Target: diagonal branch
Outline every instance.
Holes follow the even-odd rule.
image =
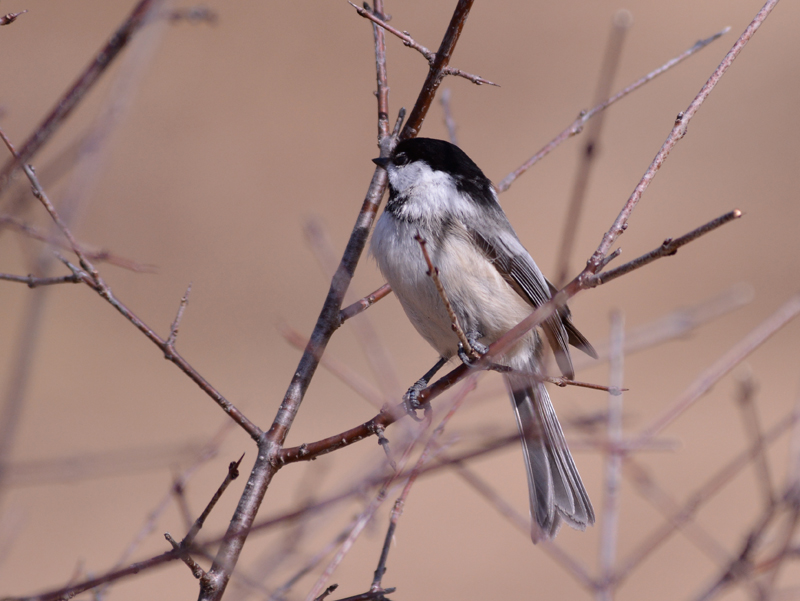
[[[398,38],[402,41],[404,45],[413,49],[420,53],[427,61],[431,66],[435,62],[436,54],[417,42],[405,31],[400,31],[386,23],[385,19],[379,16],[368,9],[368,5],[362,8],[348,0],[349,4],[354,7],[359,15],[373,22],[374,26],[384,29]],[[499,87],[499,85],[483,78],[449,66],[444,68],[444,74],[456,76],[464,78],[478,85],[484,84]]]
[[[515,180],[548,154],[569,138],[580,133],[587,122],[608,107],[685,60],[730,31],[729,27],[707,38],[697,41],[692,47],[667,62],[663,65],[634,82],[610,98],[586,111],[581,111],[577,119],[523,164],[504,178],[497,186],[498,192],[505,192]]]
[[[130,41],[135,33],[147,22],[148,15],[159,7],[163,0],[140,0],[127,18],[101,49],[68,91],[60,98],[49,114],[20,148],[18,155],[7,162],[0,172],[0,195],[7,188],[13,174],[30,160],[52,136],[123,49]]]

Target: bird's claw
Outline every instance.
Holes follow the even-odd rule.
[[[488,347],[477,340],[478,336],[473,337],[468,337],[468,341],[474,355],[478,355],[479,358],[488,353]],[[459,342],[458,351],[458,355],[462,362],[469,366],[473,365],[476,360],[476,358],[465,351],[463,345]]]
[[[429,411],[429,405],[424,405],[419,402],[419,394],[427,387],[428,382],[422,379],[421,379],[409,388],[403,397],[404,404],[407,412],[415,421],[420,422],[425,418],[417,416],[417,411],[422,410],[425,412]]]

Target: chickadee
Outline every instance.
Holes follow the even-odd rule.
[[[467,361],[442,300],[433,283],[415,234],[423,238],[446,295],[470,344],[479,353],[548,300],[555,291],[521,243],[499,204],[493,185],[472,160],[455,145],[436,139],[414,138],[400,142],[389,157],[372,159],[388,173],[390,197],[372,235],[371,252],[414,327],[436,350],[442,359],[410,389],[405,398],[411,401],[445,363],[456,354]],[[531,330],[498,361],[512,369],[504,375],[515,412],[527,469],[532,522],[531,535],[534,542],[554,537],[562,520],[580,531],[595,522],[594,511],[569,450],[549,396],[541,378],[543,346],[539,331]],[[541,329],[554,354],[561,372],[570,379],[574,375],[568,343],[597,358],[595,350],[573,325],[566,306],[543,323]]]

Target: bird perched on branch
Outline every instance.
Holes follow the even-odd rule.
[[[473,161],[455,145],[436,139],[415,138],[401,141],[389,155],[373,161],[388,172],[389,200],[372,236],[371,251],[413,325],[440,355],[438,363],[406,392],[406,403],[418,409],[417,396],[437,371],[454,355],[469,363],[475,355],[485,354],[490,345],[550,298],[556,289],[548,282],[518,238],[498,202],[494,186]],[[552,349],[561,372],[569,379],[575,376],[568,348],[569,343],[596,358],[596,351],[572,324],[569,310],[564,306],[494,361],[511,369],[504,374],[519,428],[527,471],[534,542],[554,537],[562,520],[581,531],[595,522],[593,508],[569,450],[548,393],[542,381],[543,337]],[[440,293],[431,277],[417,236],[423,240],[444,292]],[[469,347],[461,343],[446,304],[446,297]]]

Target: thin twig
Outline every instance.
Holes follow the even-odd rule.
[[[74,274],[62,276],[44,277],[36,277],[32,275],[23,276],[11,274],[0,273],[0,280],[24,283],[30,288],[65,283],[83,283],[82,279]]]
[[[604,284],[630,272],[646,265],[660,258],[675,255],[679,248],[712,231],[742,216],[742,212],[738,210],[733,210],[676,239],[668,238],[656,249],[614,269],[585,278],[585,285],[590,286]]]
[[[239,467],[244,457],[243,453],[239,460],[231,462],[228,467],[228,472],[222,484],[220,485],[202,513],[197,519],[187,534],[181,542],[181,544],[184,548],[193,544],[194,540],[218,501],[232,481],[238,478],[239,474]]]
[[[401,477],[406,475],[402,471],[409,460],[410,455],[429,424],[427,423],[418,429],[417,435],[410,441],[398,462],[398,468],[385,479],[378,492],[359,515],[349,534],[307,595],[305,601],[310,601],[318,596],[334,572],[352,548],[355,542],[387,497],[390,490]]]
[[[82,250],[87,257],[96,262],[103,262],[135,272],[154,273],[157,268],[153,265],[140,263],[130,259],[116,255],[105,249],[100,249],[81,243]],[[30,238],[48,243],[64,250],[71,250],[70,246],[62,240],[44,233],[38,228],[26,223],[11,215],[2,215],[0,219],[0,226],[8,226]]]
[[[166,341],[166,345],[170,350],[174,350],[174,346],[176,341],[180,324],[185,310],[188,303],[188,298],[192,288],[192,283],[189,284],[182,298],[175,318],[170,328],[170,333]]]
[[[754,466],[766,507],[771,506],[775,501],[775,495],[770,468],[763,442],[763,431],[755,404],[755,397],[756,385],[750,373],[739,379],[736,400],[737,404],[741,411],[742,422],[751,445],[758,450],[754,462]]]
[[[82,270],[75,266],[56,252],[56,256],[72,271],[74,276],[80,279],[109,303],[158,347],[164,353],[165,357],[177,366],[205,392],[238,424],[255,440],[260,439],[263,432],[212,386],[184,359],[144,322],[135,315],[130,309],[117,299],[80,246],[67,225],[59,215],[42,186],[33,168],[29,165],[24,165],[24,171],[32,185],[34,195],[39,199],[52,219],[67,239],[73,252],[78,256]],[[0,128],[0,135],[15,157],[20,155]]]
[[[736,455],[693,493],[688,498],[674,514],[670,516],[667,522],[651,533],[631,551],[625,561],[620,563],[614,578],[618,586],[646,559],[659,547],[679,528],[692,519],[702,505],[706,503],[747,466],[756,454],[758,450],[751,446]],[[796,423],[800,423],[800,415],[789,414],[782,419],[765,433],[763,442],[767,445],[771,444]]]
[[[598,154],[599,141],[606,112],[601,110],[597,119],[591,120],[585,138],[576,173],[561,240],[560,250],[557,255],[556,274],[555,284],[558,289],[568,281],[569,266],[592,166]],[[629,11],[623,9],[618,11],[614,16],[599,75],[593,103],[599,105],[609,97],[616,72],[618,68],[627,31],[632,23],[632,16]]]
[[[433,264],[427,249],[427,241],[418,233],[413,237],[418,243],[428,268],[427,274],[432,280],[450,318],[452,328],[459,340],[465,353],[470,356],[477,358],[479,356],[474,350],[459,323],[458,317],[455,312],[440,280],[438,268]]]
[[[366,310],[375,303],[387,296],[392,292],[391,286],[387,283],[382,286],[370,294],[355,302],[340,311],[339,318],[339,322],[342,323]]]
[[[64,95],[56,102],[54,108],[21,147],[18,154],[0,170],[0,195],[5,191],[14,173],[31,159],[52,136],[124,48],[147,21],[148,15],[159,7],[163,0],[140,0],[130,14]]]
[[[407,480],[402,492],[395,502],[379,560],[370,589],[373,592],[383,590],[382,581],[386,571],[386,563],[391,545],[398,522],[403,513],[406,500],[423,467],[428,460],[431,453],[437,445],[438,440],[445,428],[456,412],[460,409],[469,393],[476,387],[477,383],[475,376],[465,381],[465,382],[458,394],[454,398],[450,408],[431,435],[418,459]]]
[[[608,107],[683,61],[730,31],[729,26],[721,31],[705,39],[697,41],[693,46],[648,74],[628,86],[613,96],[587,111],[582,111],[575,121],[518,168],[505,177],[497,186],[498,192],[505,192],[515,180],[562,143],[574,135],[581,133],[586,122]]]
[[[374,25],[384,29],[400,39],[404,45],[413,49],[420,53],[432,67],[436,59],[436,54],[414,40],[407,32],[398,30],[387,23],[379,16],[370,11],[366,3],[363,9],[349,0],[349,4],[354,7],[359,15],[371,21]],[[451,75],[465,78],[478,85],[486,84],[492,86],[499,87],[499,85],[483,78],[452,67],[445,67],[443,70],[444,75]]]
[[[601,528],[598,555],[599,571],[598,599],[609,601],[613,599],[615,586],[612,580],[616,558],[619,521],[619,501],[623,454],[618,450],[611,450],[606,456],[603,508],[603,519]],[[609,378],[610,388],[621,390],[623,384],[624,346],[624,318],[620,312],[613,312],[611,318],[611,332]],[[608,394],[607,443],[611,449],[617,448],[622,441],[623,394]]]
[[[451,143],[457,146],[458,144],[456,131],[457,129],[456,123],[452,113],[451,101],[451,90],[447,88],[442,91],[440,98],[443,111],[445,125],[448,132],[448,138]]]
[[[774,334],[800,313],[800,295],[796,295],[787,302],[727,352],[711,366],[704,371],[674,402],[641,431],[637,439],[641,441],[654,437],[681,415],[709,390],[720,379]]]
[[[9,13],[1,17],[0,18],[0,26],[7,25],[14,22],[19,16],[28,12],[28,9],[24,9],[23,11],[15,13]]]

